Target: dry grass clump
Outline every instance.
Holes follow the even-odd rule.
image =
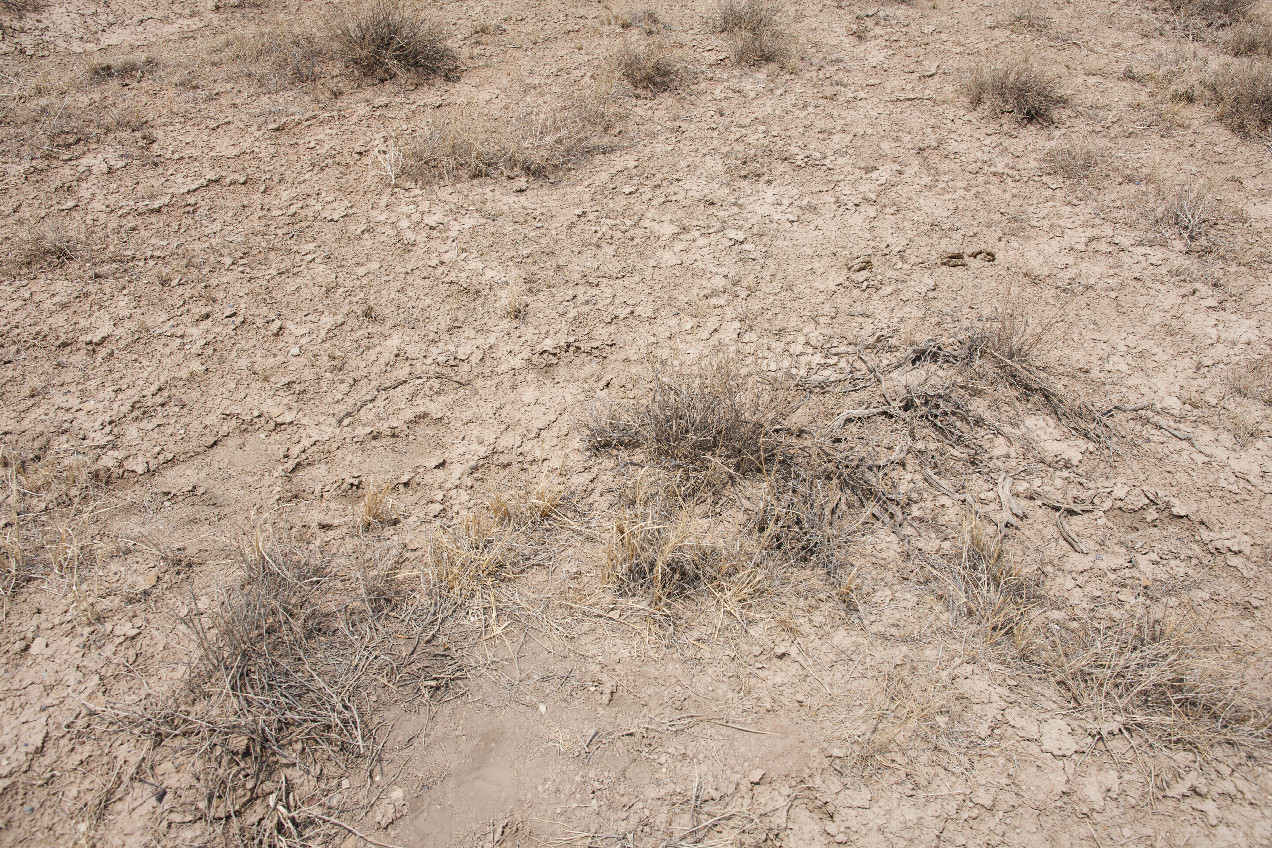
[[[1215,649],[1196,627],[1183,620],[1166,621],[1145,611],[1110,626],[1086,625],[1067,633],[1056,632],[1045,649],[1047,664],[1056,681],[1078,705],[1093,711],[1101,724],[1114,723],[1125,729],[1137,729],[1165,742],[1203,747],[1218,741],[1247,742],[1254,738],[1267,742],[1272,716],[1267,704],[1259,703],[1243,692],[1238,678],[1225,670]]]
[[[1048,15],[1046,6],[1038,0],[1022,0],[1013,14],[1012,22],[1025,28],[1040,31],[1046,30],[1050,25],[1051,21]]]
[[[1037,355],[1050,338],[1050,324],[1039,325],[1029,319],[1026,306],[1018,301],[1013,301],[996,311],[989,324],[966,335],[959,358],[969,365],[986,363],[993,367],[1013,386],[1027,396],[1041,399],[1060,423],[1072,432],[1100,445],[1109,445],[1117,434],[1108,418],[1089,404],[1063,390],[1036,361]]]
[[[486,503],[491,515],[499,524],[516,529],[523,529],[549,520],[558,515],[565,502],[565,492],[542,483],[528,492],[513,494],[498,494],[488,497]]]
[[[1232,27],[1226,35],[1223,46],[1226,52],[1236,57],[1259,56],[1272,57],[1272,25],[1261,21],[1246,20]]]
[[[965,519],[960,542],[958,558],[952,562],[942,562],[931,569],[942,583],[942,592],[954,621],[964,618],[974,621],[982,628],[989,643],[1009,638],[1018,649],[1028,644],[1033,630],[1033,622],[1043,606],[1043,595],[1037,578],[1026,572],[1021,561],[1006,549],[1003,531],[973,514]]]
[[[32,579],[55,578],[65,580],[73,588],[78,583],[81,570],[93,562],[90,520],[101,498],[101,488],[91,475],[86,458],[41,450],[25,449],[11,443],[0,443],[0,487],[3,491],[6,508],[0,515],[0,596],[4,598]]]
[[[629,42],[621,48],[614,60],[618,74],[638,94],[655,94],[679,88],[685,80],[685,70],[659,45],[634,44]]]
[[[459,109],[433,123],[428,133],[402,150],[401,176],[415,181],[521,175],[545,177],[605,148],[600,136],[613,126],[614,113],[608,101],[598,98],[585,98],[569,102],[523,107],[513,113],[492,115],[474,108]]]
[[[774,462],[779,442],[773,430],[783,412],[774,396],[758,387],[742,370],[735,359],[716,359],[697,371],[674,375],[657,370],[650,381],[648,398],[642,403],[614,406],[594,413],[586,425],[589,444],[595,449],[639,446],[653,459],[672,467],[687,466],[696,469],[722,468],[737,473],[755,472]]]
[[[87,70],[87,76],[91,82],[97,83],[113,80],[134,82],[157,69],[159,64],[158,60],[151,56],[145,56],[141,58],[129,57],[116,60],[91,63]]]
[[[1101,149],[1093,145],[1087,139],[1070,137],[1058,141],[1049,148],[1044,156],[1044,162],[1049,169],[1071,180],[1079,181],[1088,179],[1098,171],[1104,160],[1104,154]]]
[[[1201,20],[1212,26],[1226,26],[1244,19],[1254,7],[1256,0],[1168,0],[1169,5],[1176,13]]]
[[[794,57],[793,38],[779,27],[781,5],[771,0],[722,0],[717,9],[714,23],[716,31],[730,35],[734,40],[734,58],[742,64],[787,63]]]
[[[1022,121],[1049,123],[1054,122],[1056,109],[1066,102],[1066,98],[1059,90],[1053,77],[1037,69],[1028,61],[1021,60],[1002,64],[980,66],[973,71],[965,86],[965,91],[973,109],[986,105],[996,112],[1016,114]]]
[[[1228,378],[1233,391],[1240,396],[1259,401],[1272,406],[1272,353],[1245,363],[1232,369]]]
[[[250,73],[264,83],[313,83],[320,79],[322,64],[327,58],[328,50],[313,32],[279,28],[231,37],[224,44],[233,60],[255,69]]]
[[[389,497],[391,487],[386,485],[381,487],[370,486],[359,503],[357,514],[358,525],[360,529],[368,529],[385,526],[396,522],[397,518],[393,505]]]
[[[1203,180],[1192,180],[1181,185],[1159,187],[1156,216],[1158,222],[1165,232],[1180,235],[1188,246],[1203,238],[1216,222],[1218,210],[1218,203],[1209,184]]]
[[[244,548],[242,583],[213,609],[198,612],[188,620],[194,636],[194,658],[185,690],[138,705],[108,709],[107,714],[155,744],[154,758],[173,757],[198,785],[165,804],[166,814],[201,818],[232,845],[284,846],[305,844],[334,822],[323,803],[353,765],[378,759],[387,726],[379,716],[386,701],[426,697],[455,672],[442,650],[430,646],[448,610],[441,600],[392,576],[396,557],[341,565],[320,554],[281,547],[258,531]]]
[[[673,507],[665,493],[639,483],[628,504],[620,507],[613,521],[603,569],[604,579],[622,591],[643,596],[656,608],[690,592],[707,591],[734,606],[759,591],[764,579],[757,552],[748,553],[738,540],[731,545],[722,544],[718,538],[719,528],[696,528],[686,509]]]
[[[365,76],[386,79],[409,73],[424,77],[454,78],[459,72],[458,53],[446,43],[444,33],[434,25],[411,14],[399,0],[370,0],[370,2],[344,10],[333,20],[332,33],[340,59],[347,65]]]
[[[1219,117],[1235,131],[1246,136],[1267,139],[1272,131],[1272,65],[1254,60],[1231,62],[1212,75],[1207,84],[1212,93]]]
[[[537,561],[542,552],[530,531],[557,517],[564,501],[564,494],[543,485],[524,495],[499,495],[490,497],[485,505],[463,516],[455,526],[441,528],[430,542],[426,575],[450,596],[463,600],[489,599],[497,587]]]
[[[85,248],[81,239],[60,228],[51,227],[31,229],[21,238],[6,262],[12,270],[32,270],[56,268],[78,261]]]

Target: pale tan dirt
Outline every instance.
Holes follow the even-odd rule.
[[[639,398],[652,360],[673,371],[723,352],[772,377],[836,377],[852,366],[859,344],[881,361],[926,338],[951,339],[1013,298],[1053,331],[1038,357],[1060,384],[1098,406],[1153,404],[1115,417],[1124,435],[1110,452],[1065,432],[1040,404],[989,386],[983,399],[1005,430],[984,435],[985,462],[953,465],[944,477],[996,516],[999,475],[1011,475],[1026,515],[1012,536],[1056,604],[1053,622],[1115,621],[1144,606],[1200,619],[1255,700],[1269,698],[1272,421],[1265,399],[1235,394],[1231,375],[1272,352],[1272,175],[1267,144],[1240,138],[1174,91],[1224,59],[1207,32],[1191,43],[1172,17],[1143,3],[1088,0],[1036,4],[1051,21],[1042,31],[1013,21],[1014,4],[978,2],[788,2],[783,19],[800,44],[790,69],[737,67],[705,1],[659,7],[665,43],[693,72],[687,88],[653,98],[617,97],[620,114],[601,151],[550,177],[389,185],[384,158],[450,105],[500,111],[614,86],[607,60],[627,37],[600,3],[446,3],[431,10],[459,46],[464,73],[455,82],[369,82],[332,72],[310,85],[255,73],[221,42],[311,14],[309,4],[64,3],[3,20],[3,253],[15,258],[32,231],[65,232],[79,242],[71,262],[4,272],[0,429],[9,454],[80,465],[89,475],[77,507],[53,500],[19,526],[15,493],[2,528],[42,552],[35,575],[4,598],[0,692],[0,846],[218,844],[216,831],[182,805],[198,793],[173,758],[105,721],[103,706],[139,703],[182,685],[191,641],[181,623],[237,580],[235,546],[250,526],[285,527],[314,549],[394,548],[405,569],[426,570],[431,537],[491,494],[548,484],[569,492],[574,526],[546,531],[535,563],[503,589],[499,606],[457,612],[446,638],[468,673],[429,702],[391,708],[395,725],[368,794],[332,814],[378,841],[402,846],[760,844],[785,845],[1266,845],[1272,843],[1272,762],[1264,741],[1197,751],[1111,726],[950,613],[916,556],[957,545],[964,506],[916,482],[911,526],[865,525],[846,558],[861,565],[853,610],[812,567],[788,567],[739,609],[699,595],[657,613],[600,581],[607,515],[633,467],[586,450],[579,421],[596,402]],[[1026,125],[965,106],[960,80],[972,62],[1028,54],[1071,97],[1054,126]],[[1205,178],[1220,204],[1216,227],[1192,247],[1156,223],[1157,188]],[[1085,182],[1051,172],[1045,154],[1056,139],[1084,139],[1105,157]],[[363,532],[355,515],[366,490],[387,483],[400,524]],[[151,55],[159,64],[140,78],[89,81],[89,62]],[[1067,520],[1088,554],[1065,544],[1043,499],[1087,499],[1097,508]],[[855,399],[816,391],[799,424],[821,427]],[[945,253],[992,248],[996,261],[945,267]],[[77,555],[58,547],[53,518],[72,529]],[[333,828],[312,837],[319,844],[360,844]]]

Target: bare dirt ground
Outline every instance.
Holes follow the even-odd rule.
[[[458,61],[445,75],[361,74],[319,49],[348,10],[272,1],[0,6],[3,474],[3,671],[0,675],[0,845],[631,845],[1272,845],[1270,558],[1272,554],[1272,146],[1220,119],[1208,81],[1236,60],[1223,51],[1229,28],[1139,0],[789,2],[776,13],[772,61],[741,62],[708,0],[654,7],[655,18],[595,3],[439,3],[417,11],[440,26]],[[1027,60],[1063,94],[1050,121],[970,106],[965,85],[979,70]],[[653,44],[679,69],[659,92],[631,88],[614,56]],[[482,134],[512,140],[488,161],[463,145]]]

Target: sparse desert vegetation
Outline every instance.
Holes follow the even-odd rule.
[[[980,65],[971,72],[965,87],[967,98],[973,108],[987,107],[996,112],[1014,114],[1022,120],[1046,123],[1054,122],[1056,110],[1067,100],[1058,88],[1054,78],[1027,60],[1017,60],[1004,63]]]
[[[1272,397],[1267,4],[1205,0],[973,3],[708,0],[681,6],[482,6],[379,0],[340,5],[118,1],[84,8],[0,2],[0,246],[0,847],[698,846],[1265,845],[1272,830],[1271,534]]]

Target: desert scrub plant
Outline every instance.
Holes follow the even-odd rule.
[[[1018,650],[1027,647],[1032,637],[1034,620],[1046,602],[1036,577],[1026,572],[1019,558],[1007,549],[1002,529],[989,524],[980,516],[968,515],[964,520],[957,557],[951,561],[938,563],[932,570],[941,582],[941,592],[955,622],[966,617],[981,627],[988,642],[1010,640]]]
[[[1218,204],[1210,185],[1204,180],[1191,180],[1185,183],[1173,186],[1160,186],[1158,190],[1156,216],[1158,223],[1165,233],[1181,236],[1189,247],[1204,237],[1217,221]]]
[[[1228,376],[1228,382],[1234,392],[1239,396],[1259,401],[1272,406],[1272,354],[1268,354],[1233,367]]]
[[[697,529],[687,511],[668,498],[666,491],[639,480],[624,505],[620,505],[613,519],[602,574],[607,582],[624,592],[645,597],[657,609],[671,601],[694,591],[706,591],[724,600],[735,610],[739,602],[756,593],[764,582],[758,551],[749,552],[738,538],[730,545],[718,541],[719,528]]]
[[[685,71],[662,46],[627,42],[615,56],[614,62],[618,75],[639,95],[651,95],[675,89],[684,83]]]
[[[1044,163],[1048,169],[1070,180],[1081,181],[1088,179],[1098,171],[1104,159],[1103,151],[1085,139],[1071,137],[1056,141],[1044,154]]]
[[[247,66],[249,75],[271,88],[294,83],[312,83],[319,79],[323,63],[327,60],[329,51],[315,33],[285,28],[274,28],[252,33],[231,36],[220,43],[220,48],[225,51],[231,61]]]
[[[1223,43],[1224,50],[1230,55],[1238,57],[1259,56],[1272,57],[1272,25],[1260,21],[1246,20],[1232,27],[1227,33]]]
[[[1213,74],[1206,84],[1212,93],[1219,117],[1236,132],[1246,136],[1268,140],[1272,132],[1272,64],[1251,59],[1230,63]]]
[[[1037,69],[1030,61],[1019,60],[1000,64],[978,66],[972,71],[965,85],[965,93],[973,109],[984,105],[999,113],[1012,113],[1027,122],[1053,123],[1056,110],[1066,102],[1066,98],[1059,90],[1053,77]]]
[[[781,6],[772,0],[723,0],[717,8],[714,23],[716,31],[729,35],[734,41],[734,59],[740,63],[754,65],[766,63],[787,64],[794,58],[793,38],[779,26]]]
[[[1166,0],[1172,10],[1181,15],[1199,20],[1211,26],[1227,26],[1242,20],[1253,10],[1256,0]]]
[[[523,106],[511,113],[491,115],[474,107],[460,108],[433,122],[427,133],[404,148],[401,176],[414,181],[520,175],[546,177],[604,148],[601,135],[613,126],[614,112],[608,99],[593,97],[558,103]]]
[[[332,23],[332,33],[339,57],[347,65],[367,77],[387,79],[410,73],[426,78],[435,77],[452,80],[459,72],[458,53],[446,43],[444,33],[432,23],[416,17],[398,0],[371,0],[365,4],[344,10]]]
[[[430,644],[453,606],[436,593],[400,577],[400,556],[392,551],[358,551],[347,557],[296,548],[258,530],[242,545],[240,584],[207,609],[200,609],[186,621],[193,637],[193,658],[184,688],[134,704],[111,705],[103,713],[126,729],[150,740],[158,753],[175,759],[196,785],[174,792],[165,810],[218,827],[233,845],[300,844],[300,834],[319,835],[327,822],[322,804],[311,801],[332,791],[355,764],[374,763],[387,731],[381,707],[397,699],[429,697],[447,677],[457,674],[446,651]]]
[[[1242,687],[1239,675],[1222,665],[1222,652],[1192,623],[1182,619],[1166,620],[1144,609],[1112,624],[1081,624],[1070,629],[1053,631],[1048,642],[1036,646],[1036,652],[1055,680],[1077,705],[1092,712],[1099,723],[1116,722],[1121,728],[1139,730],[1151,738],[1204,750],[1217,742],[1248,743],[1253,740],[1268,741],[1272,718],[1268,705],[1249,695]]]
[[[717,358],[698,370],[673,375],[660,370],[651,375],[648,397],[643,403],[612,406],[594,411],[585,425],[588,442],[592,448],[641,447],[654,459],[671,467],[688,466],[701,470],[720,468],[739,473],[758,471],[774,460],[779,441],[774,430],[783,412],[776,398],[744,373],[736,359]]]

